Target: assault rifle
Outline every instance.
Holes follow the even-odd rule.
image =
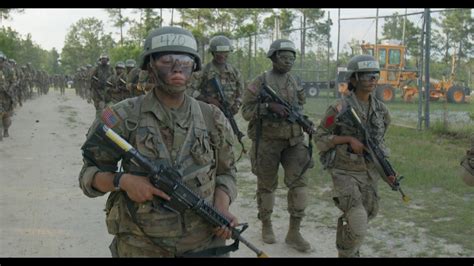
[[[284,106],[288,110],[289,114],[286,120],[291,123],[297,123],[301,126],[304,131],[310,135],[312,135],[315,131],[314,127],[314,123],[302,114],[297,111],[295,107],[290,104],[285,100],[279,97],[273,89],[267,85],[263,85],[263,87],[260,93],[260,96],[263,101],[268,100],[278,103]]]
[[[233,239],[236,239],[233,245],[237,250],[239,241],[243,243],[253,251],[261,258],[268,257],[265,253],[257,248],[240,235],[248,226],[246,223],[241,230],[231,227],[229,219],[185,185],[181,181],[181,174],[171,167],[151,161],[141,154],[126,141],[104,124],[100,124],[94,133],[96,137],[112,146],[112,148],[127,158],[130,158],[132,162],[146,170],[149,174],[150,181],[153,185],[167,194],[171,198],[168,202],[158,197],[165,208],[171,209],[181,213],[187,209],[191,210],[203,218],[214,226],[218,227],[225,226],[231,230]]]
[[[221,109],[229,121],[233,131],[242,147],[242,151],[241,155],[246,152],[244,145],[242,141],[242,138],[244,135],[239,129],[237,124],[231,111],[230,108],[229,104],[226,99],[221,85],[219,81],[216,77],[213,77],[210,81],[214,87],[219,97],[219,103],[220,101],[222,107]],[[239,160],[241,156],[240,155],[238,160]]]
[[[309,159],[303,168],[299,176],[301,177],[309,167],[312,160],[312,136],[315,131],[314,127],[314,123],[310,120],[304,115],[299,112],[296,108],[280,97],[276,93],[270,86],[264,84],[260,92],[259,101],[268,102],[275,102],[284,106],[288,111],[287,121],[293,124],[295,122],[301,126],[304,132],[305,132],[309,135],[308,144],[308,149]],[[258,147],[259,145],[257,140],[256,147],[256,157],[257,159]],[[259,124],[259,131],[261,130],[261,124]],[[277,114],[272,113],[273,116]],[[260,112],[258,109],[258,113]]]
[[[410,198],[404,194],[400,186],[400,182],[404,177],[397,174],[387,159],[377,143],[377,141],[371,137],[367,129],[363,124],[361,120],[353,108],[349,105],[338,114],[339,119],[346,119],[352,122],[361,131],[364,136],[364,149],[366,152],[366,157],[368,154],[368,159],[374,163],[378,172],[381,176],[384,181],[390,186],[392,190],[400,192],[402,196],[403,202],[409,202]]]

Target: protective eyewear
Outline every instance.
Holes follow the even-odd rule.
[[[373,73],[358,73],[358,77],[360,81],[366,81],[375,80],[379,80],[380,78],[380,74],[375,72]]]
[[[178,54],[167,54],[169,55],[164,55],[160,57],[159,57],[157,61],[164,66],[172,68],[177,67],[179,67],[183,69],[191,69],[191,71],[194,67],[195,62],[193,58],[188,55]]]
[[[293,56],[283,55],[278,54],[277,57],[279,59],[282,61],[286,61],[293,62],[297,59]]]

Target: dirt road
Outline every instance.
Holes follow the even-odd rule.
[[[110,257],[108,246],[112,238],[106,231],[104,207],[106,197],[87,198],[78,187],[78,175],[82,164],[80,148],[85,139],[85,135],[94,117],[95,108],[74,94],[74,90],[67,90],[65,96],[60,96],[58,92],[54,91],[25,103],[23,107],[17,109],[10,132],[11,137],[0,143],[0,257]],[[247,157],[238,162],[239,198],[231,207],[231,211],[238,216],[241,222],[247,222],[250,226],[244,234],[244,237],[272,257],[336,257],[335,240],[335,222],[340,212],[328,201],[322,201],[313,195],[321,195],[328,192],[329,187],[319,188],[315,191],[311,191],[311,200],[302,229],[303,234],[313,246],[313,252],[302,254],[285,245],[284,240],[288,226],[288,214],[286,210],[286,189],[277,190],[276,206],[274,213],[274,229],[277,234],[277,243],[270,245],[264,244],[260,238],[260,224],[256,217],[255,178],[249,171],[250,167]],[[417,230],[413,225],[401,224],[391,221],[390,227],[397,231],[397,226],[416,230],[410,237],[404,236],[396,238],[379,231],[378,227],[372,228],[365,245],[360,249],[363,255],[371,257],[407,257],[420,255],[429,256],[454,256],[467,253],[459,245],[446,245],[442,239],[437,239],[426,235],[421,228]],[[241,248],[230,255],[233,257],[255,257],[254,253],[241,244]],[[383,218],[377,218],[382,226],[384,222]],[[376,248],[382,243],[385,248]]]

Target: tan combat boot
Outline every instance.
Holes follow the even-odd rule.
[[[301,252],[307,252],[311,251],[312,247],[311,246],[302,236],[299,231],[302,218],[294,217],[290,217],[290,223],[289,230],[286,237],[285,241],[288,245],[297,250]]]
[[[9,137],[8,129],[4,129],[3,137],[4,136],[5,137]]]
[[[275,236],[272,228],[272,224],[270,219],[268,219],[262,221],[262,236],[263,242],[268,244],[272,244],[276,242]]]

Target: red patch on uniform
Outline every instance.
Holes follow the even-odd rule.
[[[324,127],[327,128],[331,126],[333,123],[334,125],[335,115],[333,115],[328,117],[327,117],[325,122]]]

